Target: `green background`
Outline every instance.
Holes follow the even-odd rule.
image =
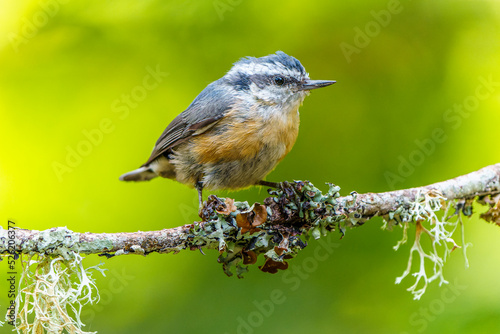
[[[500,85],[492,86],[490,92],[462,115],[447,109],[473,101],[479,86],[481,94],[487,92],[479,78],[500,82],[500,5],[498,1],[236,1],[2,1],[0,8],[0,217],[3,228],[11,218],[22,228],[37,229],[65,226],[74,231],[109,232],[165,229],[198,220],[196,191],[174,181],[158,179],[140,184],[118,182],[118,176],[144,163],[161,131],[209,83],[221,77],[241,56],[262,56],[281,50],[299,59],[313,78],[338,80],[334,86],[312,92],[301,108],[301,131],[293,150],[267,178],[272,181],[308,179],[320,187],[327,181],[341,185],[343,195],[351,191],[376,192],[422,185],[447,179],[499,162]],[[468,249],[470,268],[465,270],[461,251],[453,253],[444,270],[451,287],[432,285],[418,302],[405,289],[414,283],[409,277],[400,285],[393,284],[407,264],[409,244],[394,252],[392,247],[401,237],[401,230],[382,231],[379,217],[348,233],[341,241],[335,232],[329,240],[333,252],[326,257],[321,243],[314,241],[290,263],[289,273],[265,274],[253,266],[244,279],[227,278],[216,261],[217,253],[182,252],[176,255],[125,256],[106,260],[91,255],[84,262],[89,265],[104,261],[109,275],[98,279],[103,301],[83,312],[88,329],[105,333],[443,333],[500,333],[500,247],[500,229],[475,218],[466,222],[466,240],[474,245]],[[149,66],[168,73],[155,89],[149,90],[124,114],[112,106],[126,94],[139,91]],[[81,158],[61,174],[54,171],[54,163],[66,164],[68,150],[75,150],[87,140],[83,132],[98,129],[103,119],[109,119],[112,130],[102,134]],[[266,189],[253,188],[215,194],[253,202],[265,199]],[[402,162],[411,158],[417,163],[396,182],[388,182],[387,172],[397,175]],[[8,300],[4,278],[0,282],[0,305],[3,310]],[[443,130],[446,139],[429,145],[434,129]],[[353,54],[345,54],[346,44],[357,49]],[[416,141],[429,143],[423,154]],[[271,311],[268,300],[279,296]],[[3,262],[0,276],[5,277],[7,269]],[[239,327],[242,319],[253,327]],[[267,305],[263,312],[255,305]]]

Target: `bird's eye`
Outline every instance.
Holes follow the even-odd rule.
[[[285,81],[283,77],[279,76],[275,76],[277,77],[274,77],[274,81],[276,85],[280,86],[284,85]]]

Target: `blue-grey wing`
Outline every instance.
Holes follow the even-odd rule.
[[[147,162],[142,166],[147,166],[158,157],[193,136],[199,135],[210,128],[210,125],[214,125],[224,116],[234,103],[234,97],[231,93],[231,88],[226,86],[224,90],[225,83],[220,79],[208,85],[195,99],[188,108],[176,117],[167,127],[157,141],[152,153]]]

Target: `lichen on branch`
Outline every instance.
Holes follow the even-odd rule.
[[[217,249],[220,254],[218,258],[226,274],[240,277],[261,258],[259,269],[265,272],[274,273],[288,268],[288,260],[296,256],[307,244],[311,236],[316,239],[336,230],[343,236],[348,228],[360,226],[375,216],[383,217],[388,228],[395,226],[403,226],[404,238],[398,245],[404,244],[410,224],[415,224],[417,241],[424,234],[430,236],[433,246],[444,246],[446,251],[440,255],[435,251],[420,251],[418,242],[412,247],[411,252],[417,251],[423,260],[430,259],[435,266],[431,275],[425,274],[425,263],[415,275],[417,281],[414,288],[410,288],[416,298],[422,294],[422,288],[417,288],[419,282],[424,282],[424,287],[438,277],[442,283],[442,265],[451,250],[459,246],[452,237],[457,225],[455,221],[450,225],[449,217],[437,218],[436,212],[445,206],[470,217],[473,200],[490,208],[480,217],[488,221],[499,224],[500,176],[500,164],[495,164],[466,175],[427,186],[383,193],[358,194],[354,192],[341,198],[339,187],[329,183],[325,194],[308,181],[284,182],[279,189],[270,191],[271,197],[266,198],[262,204],[242,202],[210,196],[201,213],[201,221],[169,229],[158,231],[122,233],[77,233],[61,227],[42,231],[16,229],[15,245],[11,247],[15,253],[32,255],[37,254],[54,257],[75,253],[80,254],[98,254],[109,258],[120,255],[131,254],[147,255],[154,252],[165,253],[187,250]],[[0,229],[0,254],[6,254],[9,250],[7,231]],[[411,259],[409,266],[402,277],[407,276],[411,270]],[[457,218],[462,226],[460,213]]]
[[[15,298],[15,321],[6,317],[7,321],[14,325],[18,333],[61,333],[92,334],[83,330],[84,325],[80,317],[83,307],[87,304],[93,304],[99,302],[99,294],[92,274],[97,271],[104,275],[104,270],[98,266],[84,268],[82,263],[83,257],[77,253],[67,253],[65,258],[61,255],[53,256],[38,254],[31,256],[23,255],[20,259],[23,266],[19,283],[20,291]]]

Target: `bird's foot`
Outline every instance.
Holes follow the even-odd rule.
[[[260,181],[256,184],[273,188],[277,190],[269,189],[268,188],[268,192],[272,195],[276,195],[281,196],[280,190],[286,197],[295,197],[299,196],[301,191],[304,184],[302,181],[288,182],[289,181],[277,182],[264,181]]]
[[[301,201],[302,195],[302,190],[305,183],[301,181],[287,182],[289,181],[277,182],[261,181],[257,184],[261,185],[276,188],[274,189],[268,189],[269,194],[277,197],[281,202],[288,203],[292,202],[299,206]]]
[[[227,207],[226,206],[225,202],[221,200],[221,199],[214,195],[209,195],[207,201],[201,203],[199,210],[199,217],[203,219],[203,221],[208,221],[213,216],[217,214],[217,211],[223,211]]]

